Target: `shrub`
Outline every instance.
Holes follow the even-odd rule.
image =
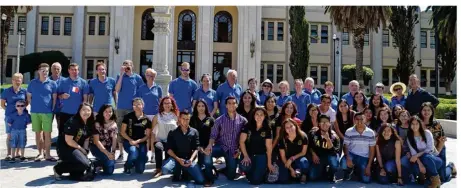
[[[457,111],[457,105],[455,104],[442,104],[442,103],[438,105],[435,111],[435,118],[438,119],[445,119],[445,113],[449,112],[453,112],[456,113]]]
[[[356,65],[354,64],[352,65],[345,65],[342,69],[342,77],[351,78],[350,80],[355,80],[357,79],[355,75],[356,69]],[[368,83],[372,78],[374,74],[373,70],[371,68],[364,66],[363,68],[363,72],[364,84],[367,85],[368,85]]]
[[[443,98],[439,98],[440,104],[455,104],[456,106],[457,102],[456,99],[451,99]]]
[[[68,76],[68,72],[67,70],[70,63],[69,59],[60,51],[44,51],[42,52],[38,52],[32,53],[22,56],[20,61],[21,63],[20,68],[20,72],[23,73],[29,72],[32,75],[31,78],[35,78],[33,76],[38,67],[41,63],[46,63],[50,65],[51,68],[52,63],[56,62],[60,62],[63,71],[62,72],[62,76],[66,77]]]

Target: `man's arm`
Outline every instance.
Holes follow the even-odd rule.
[[[431,102],[435,109],[437,107],[439,103],[439,99],[432,94],[426,91],[425,94],[426,92],[425,98],[424,96],[424,101]]]
[[[119,93],[121,89],[123,77],[123,74],[122,74],[118,76],[117,75],[117,80],[115,88],[115,90],[118,94]]]

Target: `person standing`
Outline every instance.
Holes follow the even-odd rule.
[[[259,106],[263,106],[266,99],[270,97],[274,96],[276,95],[272,92],[273,90],[273,86],[272,82],[268,79],[267,79],[260,85],[262,86],[262,90],[258,93],[260,101],[258,104]]]
[[[319,105],[320,103],[321,94],[322,95],[320,91],[316,88],[315,87],[315,82],[313,78],[311,77],[309,77],[305,79],[304,84],[304,92],[309,95],[311,99],[311,103],[313,103]]]
[[[61,82],[61,81],[65,79],[66,78],[61,75],[62,69],[62,67],[60,63],[58,62],[56,62],[51,65],[51,76],[49,76],[49,79],[55,81],[57,85],[58,89]],[[61,102],[59,98],[59,96],[56,100],[56,104],[54,110],[54,117],[59,126],[60,118],[60,114],[59,116],[61,106]]]
[[[31,119],[29,114],[25,108],[26,106],[26,100],[18,100],[15,105],[17,110],[10,114],[7,122],[9,127],[11,131],[11,140],[9,140],[11,148],[12,159],[9,163],[13,163],[17,160],[23,161],[27,159],[24,156],[25,149],[27,141],[27,135],[26,131],[27,125],[31,123]],[[18,155],[19,151],[21,152],[21,155]]]
[[[12,77],[12,86],[8,88],[7,88],[2,92],[0,101],[2,109],[6,110],[5,111],[5,129],[7,136],[6,144],[7,146],[7,157],[4,159],[7,161],[12,159],[11,156],[14,153],[11,153],[10,146],[11,134],[11,129],[7,122],[8,122],[8,117],[16,111],[16,110],[15,106],[17,101],[22,100],[26,101],[25,106],[26,104],[27,107],[28,103],[26,100],[27,90],[21,87],[21,85],[23,82],[23,75],[20,73],[15,73]],[[16,155],[18,154],[17,152]]]
[[[227,73],[227,81],[218,86],[217,91],[218,100],[219,106],[219,111],[220,115],[223,115],[227,113],[226,105],[226,101],[227,97],[231,96],[235,98],[236,98],[237,102],[239,101],[243,91],[242,87],[237,83],[237,71],[230,69]]]
[[[278,85],[281,95],[277,97],[276,104],[278,109],[281,110],[285,103],[289,101],[292,101],[290,93],[289,84],[286,80],[282,81],[278,84]]]
[[[334,123],[336,119],[336,112],[331,106],[332,98],[331,96],[327,94],[323,94],[322,96],[321,94],[321,103],[319,106],[319,110],[320,114],[327,115],[332,123]]]
[[[298,113],[296,116],[302,121],[304,121],[307,111],[307,105],[311,103],[311,100],[310,95],[309,95],[303,91],[303,83],[301,79],[296,79],[295,82],[295,87],[296,93],[291,95],[292,100],[296,105]]]
[[[115,106],[117,106],[116,102],[117,100],[117,94],[115,88],[116,83],[115,79],[111,78],[112,77],[107,77],[106,72],[106,64],[105,64],[101,62],[96,64],[97,73],[98,77],[94,78],[89,81],[90,95],[89,100],[93,105],[94,110],[95,112],[95,116],[96,116],[102,106],[106,104],[108,105],[112,105],[115,100]]]
[[[141,76],[133,72],[133,62],[130,60],[125,60],[122,65],[120,71],[120,75],[118,75],[116,79],[117,83],[116,82],[115,90],[117,93],[117,98],[121,100],[116,101],[117,107],[116,114],[119,118],[117,123],[118,127],[118,130],[121,130],[122,121],[124,116],[133,111],[133,106],[132,101],[136,96],[137,88],[144,83]],[[118,147],[120,151],[120,154],[117,160],[123,160],[124,152],[124,144],[122,144],[123,138],[119,132],[118,139]]]
[[[210,114],[213,118],[214,116],[218,110],[218,103],[217,92],[211,88],[212,81],[211,76],[210,74],[203,74],[200,81],[201,81],[201,86],[194,92],[193,101],[193,106],[195,106],[195,104],[198,100],[202,99],[206,102],[208,111],[209,110],[210,110]]]
[[[406,102],[407,96],[405,96],[406,90],[406,86],[404,83],[398,82],[391,85],[390,90],[390,91],[392,94],[391,102],[390,107],[393,108],[397,105],[402,105],[400,106],[404,107]]]
[[[249,119],[251,115],[253,109],[255,109],[257,105],[256,102],[256,97],[249,91],[251,90],[246,90],[242,95],[238,104],[237,111],[237,113],[241,115],[247,119]]]
[[[251,93],[255,95],[257,104],[259,105],[259,104],[264,102],[265,101],[261,101],[260,98],[259,92],[257,92],[257,88],[258,82],[257,84],[258,80],[255,78],[250,78],[248,81],[248,89]]]
[[[330,95],[332,100],[331,101],[331,107],[336,110],[337,108],[337,107],[339,100],[338,96],[333,94],[334,88],[334,84],[330,81],[326,81],[324,85],[325,93],[326,94]]]
[[[39,153],[35,158],[35,161],[41,161],[40,157],[44,148],[45,151],[44,155],[47,161],[56,161],[56,158],[51,157],[50,152],[51,140],[52,124],[54,107],[56,106],[57,90],[57,85],[55,81],[50,80],[47,76],[49,72],[49,64],[43,63],[39,65],[38,73],[40,78],[33,79],[29,84],[27,90],[27,101],[30,101],[31,108],[32,130],[35,132],[37,149]]]
[[[177,103],[179,110],[180,111],[184,111],[190,113],[191,113],[192,107],[192,99],[196,90],[198,89],[198,86],[196,82],[189,77],[190,71],[190,64],[187,62],[183,62],[180,69],[181,71],[181,76],[171,81],[169,85],[169,95],[174,98]]]
[[[408,94],[405,104],[405,109],[409,111],[412,116],[418,114],[421,106],[424,102],[431,102],[432,106],[435,108],[437,107],[439,103],[439,99],[427,91],[420,87],[420,81],[416,74],[412,74],[409,78],[409,84],[410,88]]]
[[[348,104],[353,104],[355,94],[359,91],[359,82],[357,80],[354,80],[350,81],[348,86],[349,90],[349,92],[343,95],[341,98],[346,100]],[[366,101],[366,98],[364,98],[364,101]]]
[[[385,105],[386,104],[388,106],[390,106],[390,103],[388,99],[383,96],[385,87],[383,83],[379,82],[375,85],[375,94],[380,95]]]

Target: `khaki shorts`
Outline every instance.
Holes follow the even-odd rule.
[[[130,110],[118,109],[116,111],[117,119],[118,135],[117,139],[119,142],[123,141],[123,138],[120,133],[121,131],[121,130],[122,123],[124,116],[133,111]]]

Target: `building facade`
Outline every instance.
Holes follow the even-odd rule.
[[[119,72],[119,68],[125,59],[133,59],[135,72],[141,72],[150,67],[161,71],[166,68],[173,78],[179,75],[178,66],[183,62],[191,62],[191,77],[198,79],[204,73],[212,74],[214,87],[225,80],[225,74],[228,69],[238,70],[238,81],[246,89],[248,79],[254,77],[260,80],[270,79],[274,83],[286,80],[293,84],[293,80],[288,64],[290,51],[288,23],[288,7],[272,6],[172,6],[168,7],[144,6],[35,6],[29,13],[19,12],[12,22],[9,41],[7,69],[15,70],[18,40],[18,30],[25,28],[25,35],[21,36],[26,46],[20,50],[20,55],[41,51],[60,50],[72,61],[80,65],[82,78],[90,79],[96,76],[95,65],[101,61],[108,65],[108,74],[115,77]],[[310,52],[308,75],[314,78],[318,88],[326,81],[334,79],[334,67],[341,57],[342,65],[355,64],[355,51],[352,34],[345,30],[340,31],[332,23],[328,14],[324,14],[324,8],[319,6],[306,6],[306,18],[309,22]],[[388,29],[382,28],[377,33],[371,32],[365,36],[364,59],[364,66],[369,66],[375,73],[372,84],[381,81],[388,87],[399,79],[394,75],[398,56],[398,49],[393,47],[393,37]],[[415,60],[421,59],[422,67],[416,67],[416,72],[420,77],[422,86],[433,92],[435,85],[434,52],[435,42],[431,24],[429,23],[430,13],[420,12],[420,24],[415,26]],[[333,34],[339,37],[342,45],[342,57],[334,56]],[[154,35],[154,25],[161,26],[169,31],[166,38]],[[342,78],[343,91],[347,88],[348,78]],[[168,16],[166,20],[155,20],[155,15]],[[456,93],[456,83],[452,83],[452,91]],[[440,87],[440,93],[444,93],[446,88]],[[441,78],[440,86],[444,85]]]

